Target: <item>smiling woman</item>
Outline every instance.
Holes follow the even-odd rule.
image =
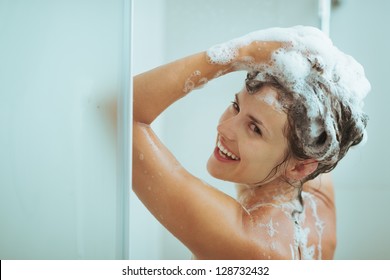
[[[359,143],[364,136],[367,117],[362,111],[362,100],[370,88],[362,68],[357,62],[334,47],[328,38],[315,28],[305,27],[294,27],[259,31],[211,48],[206,52],[202,52],[159,67],[134,77],[133,156],[133,190],[153,215],[193,253],[194,258],[201,259],[332,259],[335,248],[335,215],[332,183],[328,175],[320,175],[333,169],[350,147]],[[157,116],[173,103],[211,80],[228,73],[242,70],[248,71],[246,84],[220,118],[215,148],[207,164],[208,173],[219,179],[236,183],[237,189],[237,200],[230,197],[187,172],[155,135],[150,126]]]

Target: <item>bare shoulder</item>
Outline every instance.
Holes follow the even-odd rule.
[[[319,175],[317,179],[307,182],[304,186],[303,200],[305,207],[305,211],[304,216],[305,220],[304,225],[312,231],[317,232],[314,242],[320,243],[322,252],[320,256],[323,259],[331,259],[333,258],[336,245],[336,217],[334,199],[333,183],[330,174]]]
[[[254,244],[256,244],[256,248],[257,252],[255,252],[257,259],[293,259],[292,249],[294,246],[294,235],[295,229],[293,220],[291,214],[291,208],[287,205],[266,204],[262,204],[255,208],[250,210],[251,224],[247,229]]]

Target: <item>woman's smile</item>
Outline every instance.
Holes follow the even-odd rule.
[[[222,144],[220,139],[218,138],[217,144],[214,153],[217,159],[224,162],[229,161],[239,161],[240,159],[238,156],[229,149]]]

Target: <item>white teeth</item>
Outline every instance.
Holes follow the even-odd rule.
[[[222,157],[227,158],[225,154],[220,150],[219,149],[219,153]]]
[[[231,152],[226,149],[221,143],[218,139],[217,146],[218,147],[220,151],[220,155],[221,154],[225,156],[227,156],[234,160],[239,160],[239,158]]]

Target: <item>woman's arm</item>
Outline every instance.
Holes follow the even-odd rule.
[[[251,217],[236,200],[210,186],[188,173],[178,162],[166,147],[162,144],[149,126],[158,115],[174,102],[188,93],[195,87],[220,75],[234,70],[233,63],[217,64],[210,64],[206,53],[200,53],[157,68],[134,77],[133,155],[133,190],[148,209],[162,224],[191,250],[197,258],[212,258],[216,259],[231,258],[251,258],[251,251],[255,259],[256,246],[250,240],[247,229],[251,222]],[[263,50],[264,60],[269,59],[271,52],[275,49],[275,44],[270,44],[269,50]]]
[[[151,124],[158,115],[170,105],[191,91],[195,86],[199,86],[201,82],[211,80],[217,73],[230,72],[230,65],[216,65],[207,63],[207,54],[203,52],[173,62],[156,68],[147,72],[141,74],[134,77],[134,109],[133,120],[140,123]]]
[[[230,60],[219,63],[211,60],[205,51],[170,63],[141,74],[134,77],[134,99],[133,118],[134,122],[138,122],[146,124],[151,124],[158,115],[173,103],[190,92],[195,88],[204,84],[213,79],[231,72],[246,69],[246,64],[265,63],[269,62],[274,51],[286,45],[280,42],[270,42],[254,41],[248,45],[237,48],[237,55]]]

